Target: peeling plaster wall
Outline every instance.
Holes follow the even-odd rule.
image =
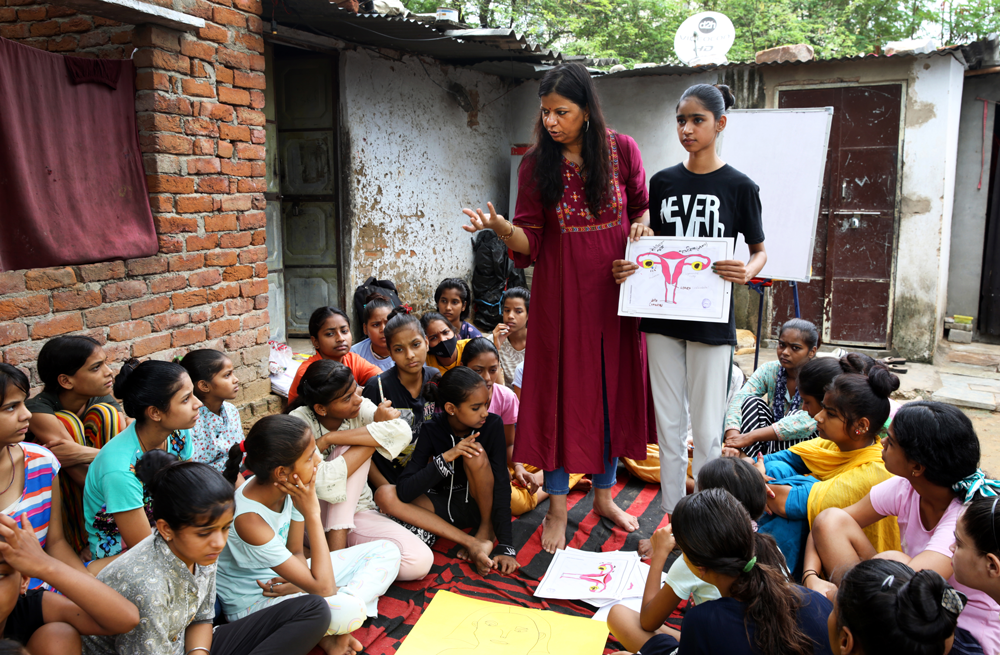
[[[774,107],[778,89],[822,84],[841,85],[900,81],[906,83],[903,141],[903,163],[900,170],[899,227],[896,251],[891,346],[902,355],[916,361],[931,361],[941,332],[947,291],[952,217],[954,198],[959,119],[963,84],[963,66],[950,56],[932,56],[918,59],[907,58],[845,63],[837,62],[763,68],[769,106]]]
[[[492,200],[500,212],[506,212],[510,165],[508,128],[509,84],[497,77],[405,56],[400,62],[366,50],[344,52],[340,58],[342,145],[345,189],[346,291],[350,299],[354,289],[370,275],[395,281],[402,299],[420,310],[431,309],[436,283],[448,276],[471,277],[473,258],[470,235],[460,228],[468,221],[461,212],[462,207],[484,207]],[[466,94],[474,109],[467,113],[445,88]]]

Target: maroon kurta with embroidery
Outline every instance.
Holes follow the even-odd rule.
[[[557,206],[544,208],[532,179],[534,162],[529,153],[520,169],[514,224],[523,229],[530,243],[530,256],[512,252],[517,267],[525,267],[534,262],[530,323],[523,378],[521,406],[513,457],[547,471],[562,466],[572,473],[603,473],[604,430],[601,371],[603,354],[610,417],[611,455],[645,460],[647,437],[647,378],[643,344],[636,319],[617,315],[619,288],[612,275],[612,261],[623,258],[631,220],[637,218],[648,208],[648,195],[640,151],[632,138],[608,131],[614,191],[604,202],[601,215],[595,218],[587,208],[584,185],[579,167],[563,158],[562,172],[565,190]]]

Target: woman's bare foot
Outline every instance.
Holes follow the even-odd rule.
[[[322,638],[319,643],[320,648],[328,655],[355,655],[363,650],[363,644],[349,633],[341,635],[329,635]]]
[[[593,506],[593,510],[599,515],[613,521],[614,523],[627,532],[634,532],[638,527],[638,518],[628,514],[614,503],[609,490],[599,489],[595,491],[595,498]]]
[[[558,550],[565,549],[566,543],[567,514],[564,513],[555,517],[551,511],[543,518],[543,530],[541,540],[542,547],[545,551],[553,554]]]
[[[639,556],[643,559],[649,558],[652,552],[651,539],[641,539],[638,544],[637,552]]]

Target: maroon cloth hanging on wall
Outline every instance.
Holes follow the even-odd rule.
[[[74,58],[72,68],[79,83],[74,83],[64,56],[48,53],[0,38],[0,271],[86,263],[149,256],[158,252],[158,243],[150,207],[136,129],[134,69],[131,61],[114,62],[121,68],[116,80],[112,68],[103,62]],[[88,77],[88,65],[95,67]]]

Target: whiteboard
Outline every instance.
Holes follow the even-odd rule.
[[[816,230],[833,113],[833,107],[804,109],[770,109],[736,110],[729,112],[725,130],[721,134],[720,155],[723,160],[748,176],[759,186],[767,262],[757,277],[792,281],[809,282]],[[735,257],[744,261],[749,260],[749,250],[741,234],[736,244]]]

